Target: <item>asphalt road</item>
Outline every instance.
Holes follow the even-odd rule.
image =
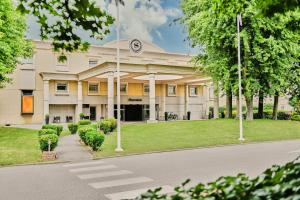
[[[275,142],[254,144],[240,145],[179,151],[131,156],[90,161],[85,161],[81,163],[63,163],[43,165],[36,165],[9,167],[0,168],[0,200],[94,200],[117,199],[133,197],[138,194],[149,188],[163,186],[165,192],[171,192],[171,188],[180,184],[188,178],[192,179],[193,183],[211,181],[222,175],[233,175],[241,172],[252,176],[256,176],[266,168],[274,164],[282,164],[292,160],[300,154],[300,140],[295,141]]]

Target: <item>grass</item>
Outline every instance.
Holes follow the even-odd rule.
[[[114,150],[116,146],[116,133],[107,136],[102,148],[102,150],[94,153],[94,157],[104,157],[120,155],[125,155],[139,153],[180,149],[189,148],[206,147],[218,145],[235,144],[240,143],[238,139],[239,137],[238,120],[225,120],[192,121],[163,122],[155,124],[130,124],[122,126],[122,146],[125,152],[117,153]],[[250,122],[248,121],[244,123],[244,136],[246,140],[245,143],[253,142],[272,141],[296,139],[300,139],[300,123],[291,121],[256,120]]]
[[[41,161],[41,152],[39,148],[38,139],[38,135],[36,130],[26,129],[14,128],[4,127],[0,127],[0,166],[16,164],[31,163],[35,163]]]

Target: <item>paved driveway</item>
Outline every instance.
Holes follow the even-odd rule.
[[[296,158],[300,153],[300,140],[290,141],[241,145],[180,151],[140,155],[81,162],[79,163],[65,163],[46,165],[20,166],[0,168],[0,200],[55,200],[59,199],[70,200],[94,200],[117,199],[134,197],[149,188],[163,186],[165,192],[171,192],[172,187],[178,185],[189,177],[195,182],[205,182],[213,180],[222,175],[233,175],[241,172],[246,173],[251,176],[255,176],[273,164],[282,164]]]

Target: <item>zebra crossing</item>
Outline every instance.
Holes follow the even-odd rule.
[[[91,161],[77,163],[73,163],[62,165],[62,167],[67,169],[71,175],[75,175],[78,179],[82,181],[92,188],[101,192],[106,198],[110,200],[133,199],[141,194],[146,192],[150,189],[154,189],[161,186],[153,186],[154,182],[155,183],[153,179],[148,177],[135,175],[134,172],[124,169],[120,169],[115,165],[105,162],[101,160]],[[162,187],[161,193],[171,193],[174,191],[172,186],[166,185]],[[127,191],[121,191],[127,187],[131,188]]]

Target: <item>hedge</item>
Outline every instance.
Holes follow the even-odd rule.
[[[72,134],[76,134],[78,129],[78,124],[76,123],[69,123],[68,126],[68,128],[71,133]]]
[[[105,138],[104,135],[97,131],[93,130],[89,131],[85,134],[85,136],[87,144],[91,147],[93,151],[98,151],[103,143]]]
[[[78,133],[80,138],[86,145],[88,144],[86,138],[86,133],[90,131],[96,131],[96,130],[93,126],[87,125],[82,125],[84,126],[80,126],[78,129]]]
[[[39,136],[51,134],[57,134],[57,131],[52,129],[42,129],[38,131],[38,134]]]
[[[280,199],[293,200],[300,199],[300,164],[298,159],[281,166],[275,165],[265,171],[257,177],[252,179],[243,174],[239,174],[236,176],[227,176],[221,177],[214,181],[207,184],[200,183],[192,188],[187,188],[187,184],[189,180],[185,182],[173,191],[175,192],[170,195],[160,194],[161,188],[150,190],[146,193],[135,199],[138,200],[148,200],[152,199],[171,200],[182,200],[186,199],[193,200],[241,200],[255,200]]]
[[[108,118],[110,119],[105,119],[99,122],[98,123],[99,129],[103,131],[105,133],[103,134],[107,134],[114,131],[117,127],[117,120],[113,118]]]
[[[43,125],[42,128],[43,129],[51,129],[55,130],[57,135],[60,136],[60,135],[63,130],[63,126],[62,125],[50,124],[45,124],[47,125]]]
[[[78,123],[78,125],[90,125],[91,123],[91,121],[87,119],[83,119],[85,120],[80,120]]]
[[[300,121],[300,114],[293,114],[293,116],[291,118],[292,121]]]
[[[53,151],[56,147],[58,143],[58,138],[57,134],[49,134],[45,135],[41,135],[39,138],[40,149],[43,151],[48,151],[48,142],[50,139],[51,144],[50,145],[50,151]]]

